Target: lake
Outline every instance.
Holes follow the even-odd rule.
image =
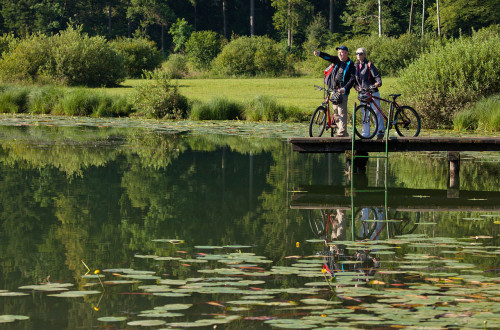
[[[428,328],[499,328],[500,297],[499,260],[500,198],[500,153],[461,153],[460,189],[448,189],[448,166],[446,153],[391,153],[389,161],[370,159],[365,172],[346,174],[344,154],[295,154],[285,138],[307,135],[306,124],[269,124],[238,122],[170,122],[124,119],[0,116],[0,328],[11,329],[120,329],[213,328],[242,329],[283,328],[319,329]],[[442,134],[436,131],[423,134]]]

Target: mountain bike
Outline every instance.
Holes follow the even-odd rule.
[[[310,120],[309,129],[309,137],[321,137],[325,130],[330,130],[331,137],[335,136],[337,128],[334,116],[331,116],[330,111],[330,105],[332,89],[328,89],[315,85],[314,86],[316,89],[324,91],[324,100],[322,104],[314,111],[312,116]]]
[[[388,129],[394,127],[399,136],[411,136],[415,137],[419,135],[421,127],[421,120],[419,115],[412,107],[398,104],[395,100],[402,94],[390,94],[391,100],[381,98],[372,95],[374,87],[367,89],[361,89],[358,95],[358,99],[362,102],[355,110],[355,134],[362,139],[371,139],[378,133],[378,122],[376,119],[376,113],[373,109],[383,116],[385,122]],[[383,113],[380,107],[376,104],[375,100],[383,101],[390,104],[390,108],[388,116]],[[369,123],[369,130],[366,132],[368,128]],[[363,132],[363,126],[365,129]]]

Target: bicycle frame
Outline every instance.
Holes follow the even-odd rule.
[[[328,129],[332,127],[333,126],[332,123],[334,123],[334,116],[331,116],[330,109],[330,92],[326,89],[322,87],[315,85],[315,87],[319,90],[323,90],[324,92],[324,100],[322,104],[322,106],[325,106],[327,110],[327,122],[325,126],[325,129]]]
[[[395,100],[392,101],[385,99],[379,97],[373,96],[371,92],[367,92],[366,95],[370,97],[364,102],[360,103],[369,105],[373,108],[376,109],[377,112],[383,116],[384,120],[387,124],[388,128],[391,128],[394,123],[393,121],[394,111],[395,109],[399,109],[399,104],[397,104]],[[388,116],[385,115],[381,109],[374,100],[384,101],[382,102],[390,103],[390,108]]]

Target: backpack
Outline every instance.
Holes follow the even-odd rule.
[[[334,70],[336,66],[332,63],[331,65],[327,67],[324,71],[325,76],[324,81],[325,85],[329,87],[334,87],[332,82],[330,81],[333,79],[332,75],[331,75]],[[349,66],[351,63],[350,59],[349,61],[348,61],[343,73],[343,80],[345,79],[345,75],[348,70]]]

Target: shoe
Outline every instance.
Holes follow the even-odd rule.
[[[336,137],[349,137],[349,134],[346,132],[338,134],[337,133]]]
[[[384,138],[384,134],[377,134],[377,136],[376,140],[383,140]]]

